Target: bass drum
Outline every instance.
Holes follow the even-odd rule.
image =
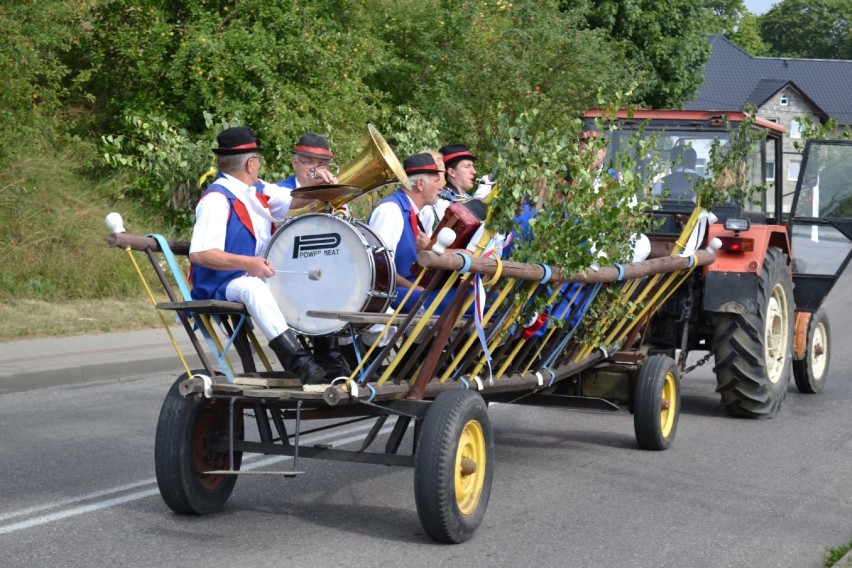
[[[277,272],[267,282],[289,326],[301,334],[313,336],[331,334],[345,327],[346,323],[335,319],[307,317],[307,311],[377,312],[383,314],[391,302],[395,287],[396,274],[393,262],[382,240],[367,224],[357,220],[349,220],[323,213],[311,213],[294,217],[278,228],[263,254]]]

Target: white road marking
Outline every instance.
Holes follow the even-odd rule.
[[[68,518],[142,499],[159,494],[159,489],[155,487],[105,500],[35,517],[22,521],[0,526],[0,534],[12,533]],[[61,509],[69,505],[123,492],[148,485],[156,484],[155,477],[144,480],[45,504],[7,513],[0,515],[0,522],[13,518],[29,516],[42,511]],[[364,435],[354,433],[363,430],[367,430],[373,426],[367,425],[348,428],[344,431],[350,436],[342,438],[334,438],[343,432],[306,436],[301,439],[304,445],[313,444],[329,439],[336,445],[343,445],[362,440]],[[278,463],[292,458],[288,456],[274,456],[243,463],[241,470],[252,470]],[[393,428],[389,426],[380,430],[380,434],[389,433]]]

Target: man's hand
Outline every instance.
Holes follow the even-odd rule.
[[[415,247],[417,252],[429,249],[431,244],[431,239],[424,233],[420,232],[416,238]]]
[[[266,259],[261,257],[245,257],[247,260],[246,265],[246,270],[249,275],[261,278],[268,278],[274,276],[274,269]]]
[[[327,169],[323,168],[316,168],[315,173],[316,177],[312,180],[311,185],[328,184],[338,184],[338,180],[336,176]]]

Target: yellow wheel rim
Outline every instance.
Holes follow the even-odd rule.
[[[677,410],[676,387],[676,380],[673,372],[667,372],[661,395],[661,414],[660,419],[661,433],[665,439],[671,434],[675,419]]]
[[[486,446],[482,426],[477,420],[470,420],[465,425],[461,433],[455,461],[455,492],[457,505],[460,512],[465,515],[471,515],[477,509],[483,489],[487,465]]]

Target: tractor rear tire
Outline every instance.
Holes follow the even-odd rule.
[[[829,372],[831,343],[830,329],[828,317],[825,310],[821,308],[811,316],[808,325],[806,355],[802,361],[793,361],[793,372],[796,384],[801,393],[815,394],[822,392]]]
[[[786,395],[792,372],[792,353],[794,333],[794,305],[791,269],[783,252],[775,247],[769,247],[759,276],[758,305],[757,313],[715,313],[713,346],[717,387],[723,405],[729,415],[757,418],[768,418],[778,412]]]

